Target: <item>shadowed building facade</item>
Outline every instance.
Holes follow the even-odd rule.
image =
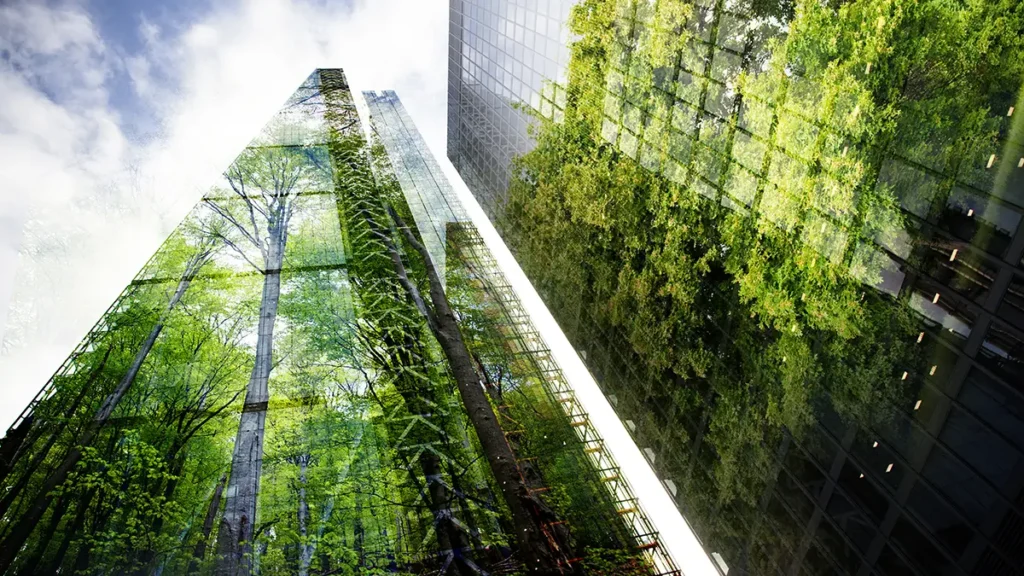
[[[553,114],[553,101],[564,98],[551,83],[560,81],[569,59],[568,33],[565,25],[573,0],[510,1],[486,0],[452,0],[450,7],[448,90],[448,156],[489,216],[493,218],[506,199],[512,159],[530,150],[532,145],[528,131],[532,110]]]
[[[895,15],[874,2],[820,3],[591,1],[580,11],[569,68],[543,75],[551,95],[537,107],[541,147],[517,141],[521,125],[480,119],[502,118],[504,85],[479,75],[516,59],[485,40],[519,24],[514,3],[494,14],[487,2],[453,1],[449,77],[449,156],[489,215],[723,574],[1021,574],[1024,525],[1024,129],[1019,15],[1003,21],[1008,5],[950,7],[922,1]],[[1008,31],[976,56],[993,60],[960,76],[938,65],[956,54],[972,55],[973,37],[1004,25]],[[488,163],[502,156],[506,139],[525,157],[523,179]],[[875,39],[871,54],[848,50],[853,37]]]

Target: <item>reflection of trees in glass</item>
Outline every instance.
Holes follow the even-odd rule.
[[[993,140],[1022,77],[1022,17],[1013,2],[950,4],[925,0],[895,3],[889,1],[757,3],[747,8],[717,4],[712,12],[680,1],[641,2],[593,0],[578,5],[571,26],[578,36],[569,70],[568,103],[562,123],[540,121],[536,149],[522,158],[502,225],[522,264],[579,347],[591,347],[592,362],[625,417],[641,423],[654,408],[676,413],[670,442],[703,450],[683,459],[715,471],[707,483],[696,475],[685,482],[686,502],[719,501],[706,514],[730,502],[757,503],[770,482],[784,431],[799,438],[814,418],[816,402],[826,401],[842,416],[870,425],[886,417],[881,407],[902,399],[901,373],[916,366],[916,316],[897,294],[902,274],[896,267],[918,234],[899,204],[926,217],[941,207],[974,150]],[[906,159],[920,164],[916,182],[934,181],[934,188],[907,185]],[[673,23],[658,14],[689,14],[686,24]],[[673,26],[678,35],[670,42],[664,28]]]
[[[218,231],[216,236],[262,273],[264,280],[257,327],[256,358],[245,397],[226,494],[226,502],[219,529],[218,553],[223,564],[218,569],[219,574],[246,573],[252,569],[249,564],[254,536],[269,392],[268,383],[273,366],[274,327],[280,298],[282,265],[291,221],[295,213],[298,195],[315,176],[319,169],[310,159],[312,155],[306,148],[278,147],[246,148],[225,174],[235,198],[230,202],[206,198],[205,204],[231,226],[229,231]],[[238,243],[245,243],[258,250],[261,260],[255,263]]]
[[[632,539],[617,518],[619,513],[601,486],[601,478],[590,464],[573,428],[573,423],[547,395],[551,376],[545,373],[538,356],[528,351],[530,335],[519,334],[508,323],[518,312],[503,297],[488,266],[475,251],[483,242],[473,227],[452,223],[447,228],[449,259],[447,294],[457,315],[460,329],[511,449],[517,458],[525,486],[572,529],[571,537],[577,550],[587,550],[586,556],[600,555],[600,550],[621,548]],[[621,564],[629,564],[634,558],[625,553]],[[560,538],[571,538],[566,527]]]

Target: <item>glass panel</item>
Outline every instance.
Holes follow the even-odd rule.
[[[821,546],[830,553],[844,573],[851,574],[856,574],[862,565],[862,561],[859,555],[849,543],[841,536],[839,531],[827,520],[823,519],[819,524],[816,537]]]
[[[837,490],[833,494],[826,507],[826,511],[846,536],[862,554],[867,551],[877,531],[875,522],[843,492]]]
[[[837,573],[837,569],[832,561],[817,543],[812,543],[808,549],[801,567],[801,574],[809,576],[825,576]]]
[[[914,576],[919,573],[912,569],[892,547],[887,545],[881,553],[877,561],[877,567],[881,574],[888,576]]]
[[[998,314],[1006,323],[1019,329],[1024,329],[1024,278],[1019,275],[1014,275],[1011,280],[1006,293],[998,308]]]
[[[1021,219],[1021,213],[1017,210],[958,187],[951,192],[939,221],[940,228],[965,241],[996,256],[1002,256],[1008,247]]]
[[[1018,450],[990,428],[991,424],[978,419],[954,405],[948,417],[940,438],[950,449],[999,490],[1010,491],[1015,467],[1020,464],[1024,464],[1024,458]],[[981,495],[986,490],[964,490],[963,492]]]
[[[987,336],[977,357],[980,364],[1008,382],[1018,383],[1024,381],[1024,341],[998,322],[993,322],[990,327]]]
[[[960,245],[935,240],[921,244],[916,251],[918,257],[922,259],[922,270],[935,280],[949,287],[980,306],[984,305],[990,289],[998,273],[998,268],[983,258],[975,255],[969,250]]]
[[[931,285],[916,285],[911,295],[910,306],[922,316],[926,324],[933,333],[958,347],[962,346],[971,332],[975,319],[974,313],[966,306],[949,297],[943,298],[940,290]]]
[[[954,563],[942,554],[932,541],[919,531],[915,525],[903,516],[896,523],[892,532],[892,538],[903,552],[927,574],[941,574],[954,573]]]
[[[1007,440],[1016,446],[1017,450],[1024,450],[1024,398],[1002,383],[996,381],[977,368],[972,368],[960,393],[959,401],[980,420],[1000,433]]]
[[[973,535],[973,531],[963,517],[956,513],[931,490],[919,482],[911,492],[907,502],[907,507],[930,532],[936,540],[946,545],[957,555],[963,552]],[[912,554],[918,559],[936,556],[932,561],[946,561],[941,555],[932,553],[934,545],[925,542],[916,528],[906,521],[902,520],[896,524],[903,529],[899,534],[903,534],[907,541],[903,548],[905,552]],[[935,471],[941,474],[943,470],[935,467]],[[897,537],[898,531],[894,529],[893,536]]]
[[[852,494],[863,496],[865,503],[871,503],[870,509],[879,522],[887,506],[885,500],[871,482],[853,482],[854,477],[858,480],[872,480],[880,483],[882,489],[895,493],[907,472],[905,464],[897,459],[883,438],[861,431],[858,435],[851,450],[858,460],[864,464],[865,469],[861,470],[849,463],[844,467],[841,478],[844,478],[851,487],[848,491]]]

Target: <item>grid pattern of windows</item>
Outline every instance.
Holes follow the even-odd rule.
[[[778,33],[744,15],[742,3],[699,1],[685,27],[692,33],[676,67],[657,69],[653,88],[639,92],[643,74],[631,54],[651,26],[650,4],[622,1],[615,31],[619,40],[607,81],[602,136],[647,169],[693,187],[711,202],[770,221],[779,228],[821,230],[822,235],[802,238],[831,260],[853,249],[852,264],[870,259],[882,272],[866,282],[891,295],[905,294],[922,319],[918,342],[932,361],[920,372],[897,375],[910,383],[903,404],[878,407],[894,415],[883,427],[841,423],[822,406],[813,449],[783,438],[777,452],[778,475],[757,512],[682,500],[678,503],[709,548],[736,562],[746,553],[752,573],[1020,574],[1024,516],[1024,414],[1019,405],[1024,398],[1024,326],[1020,297],[1024,243],[1024,150],[1013,96],[994,99],[987,123],[998,136],[978,143],[976,158],[952,167],[935,161],[947,135],[931,133],[923,140],[909,134],[887,150],[876,184],[894,190],[907,217],[907,230],[857,230],[857,211],[793,210],[797,184],[812,170],[843,169],[837,158],[865,155],[836,118],[856,111],[852,101],[845,111],[820,105],[824,90],[794,73],[784,94],[737,90],[739,74],[757,70],[771,54],[761,52],[766,38]],[[670,492],[680,482],[709,482],[714,455],[703,452],[702,439],[710,414],[663,414],[666,382],[645,374],[622,333],[587,334],[604,330],[568,302],[570,295],[561,295],[560,322],[575,327],[572,337],[653,465],[665,475]],[[747,552],[729,542],[751,542]]]
[[[564,82],[564,72],[568,59],[568,32],[565,25],[573,2],[569,0],[452,0],[450,7],[448,112],[448,156],[491,218],[504,205],[509,178],[509,168],[513,158],[531,150],[532,144],[527,129],[530,122],[530,109],[550,117],[556,114],[555,104],[564,104],[564,92],[554,85]]]
[[[419,230],[430,232],[423,234],[424,242],[443,282],[445,277],[446,245],[446,228],[449,222],[465,222],[469,220],[457,199],[454,192],[399,99],[393,91],[384,91],[379,94],[372,92],[363,92],[373,119],[372,128],[385,147]]]
[[[443,276],[448,253],[458,257],[452,267],[466,266],[478,275],[489,296],[502,311],[503,336],[514,343],[518,353],[528,359],[551,402],[561,408],[585,449],[589,463],[597,474],[594,478],[603,485],[635,542],[659,575],[678,574],[672,560],[658,542],[659,537],[636,500],[628,481],[619,474],[618,464],[605,448],[603,439],[566,382],[560,368],[551,356],[542,337],[503,276],[441,170],[395,92],[363,93],[370,110],[371,126],[375,136],[385,148],[390,162],[432,260]]]
[[[915,340],[928,364],[894,376],[905,383],[903,400],[877,408],[892,415],[883,425],[843,421],[826,405],[818,407],[816,427],[798,441],[788,436],[774,439],[776,474],[756,507],[683,499],[681,485],[713,485],[715,450],[702,440],[713,414],[680,409],[663,374],[650,374],[624,334],[593,319],[580,295],[537,287],[626,424],[710,552],[719,553],[730,566],[758,574],[1021,574],[1024,558],[1024,255],[1024,141],[1019,86],[993,92],[989,115],[981,122],[995,137],[973,140],[966,160],[950,163],[942,151],[955,136],[951,129],[907,124],[890,147],[867,149],[848,128],[859,102],[835,97],[793,69],[784,91],[739,86],[742,74],[757,73],[771,57],[769,40],[786,32],[782,22],[753,18],[751,2],[697,0],[685,26],[689,34],[675,64],[653,70],[653,88],[633,53],[651,30],[653,2],[618,2],[617,45],[606,80],[603,137],[649,170],[699,191],[710,202],[795,231],[825,259],[875,271],[862,280],[885,294],[905,299],[920,316],[920,331]],[[463,24],[487,17],[481,8],[453,0],[449,105],[449,155],[493,220],[499,217],[511,158],[501,147],[502,138],[521,134],[514,125],[487,121],[497,104],[467,71],[479,57]],[[879,227],[854,199],[795,210],[798,195],[834,198],[849,187],[845,171],[872,154],[882,154],[872,185],[893,191],[902,204],[903,228]],[[558,116],[556,86],[549,95],[553,104],[543,115]],[[832,183],[831,188],[807,191],[800,185]]]

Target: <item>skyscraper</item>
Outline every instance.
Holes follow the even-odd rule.
[[[315,71],[230,166],[69,357],[0,442],[0,574],[106,573],[115,574],[198,574],[426,572],[555,574],[590,568],[632,574],[675,574],[673,564],[535,329],[510,289],[394,93],[369,94],[369,139],[342,71]]]
[[[489,214],[723,574],[1021,574],[1024,529],[1024,365],[1024,227],[1024,133],[1021,55],[1024,27],[1016,3],[885,3],[861,0],[843,3],[594,0],[580,3],[568,69],[548,79],[564,86],[566,96],[553,98],[517,174],[510,174],[499,194],[473,179],[476,164],[465,162],[464,121],[449,128],[453,161],[482,203],[496,197]],[[452,29],[492,25],[474,8],[453,13]],[[476,87],[466,69],[492,66],[458,59],[450,75]]]
[[[573,0],[452,0],[450,4],[450,22],[448,92],[448,156],[489,216],[493,217],[505,202],[512,159],[532,149],[532,140],[528,133],[532,110],[553,114],[552,102],[565,96],[557,87],[569,58],[567,21]]]

